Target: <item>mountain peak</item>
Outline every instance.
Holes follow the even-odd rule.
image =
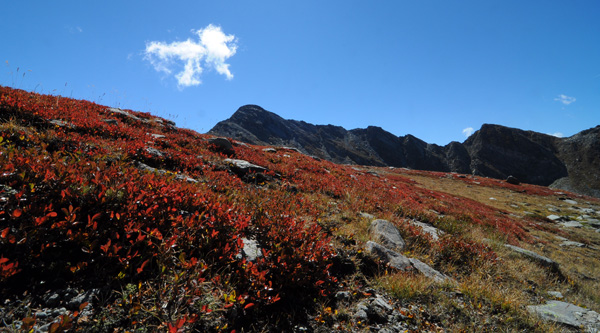
[[[248,104],[241,107],[228,119],[217,124],[209,133],[229,137],[252,144],[294,147],[305,153],[342,164],[403,167],[422,170],[465,173],[504,179],[511,175],[527,183],[547,186],[562,178],[557,186],[564,186],[569,190],[600,197],[600,159],[587,152],[600,152],[600,140],[594,140],[600,130],[600,126],[581,132],[568,140],[541,133],[487,123],[462,143],[453,142],[445,146],[430,144],[410,134],[399,137],[376,126],[347,130],[339,126],[310,124],[303,121],[287,120],[257,105]],[[589,156],[584,164],[578,156]],[[597,175],[589,182],[588,174]]]

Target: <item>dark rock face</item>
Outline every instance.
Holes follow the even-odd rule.
[[[600,126],[595,127],[584,131],[570,137],[559,140],[557,143],[558,156],[564,163],[567,169],[568,176],[564,178],[556,180],[551,186],[552,187],[576,192],[596,197],[600,197]]]
[[[339,126],[327,125],[314,125],[301,121],[287,120],[256,105],[246,105],[238,109],[230,119],[218,123],[209,133],[215,135],[229,137],[252,144],[295,147],[305,154],[343,164],[404,167],[422,170],[464,173],[504,179],[511,175],[522,182],[553,187],[589,195],[600,197],[600,126],[582,132],[568,138],[560,138],[540,133],[495,125],[485,124],[463,143],[452,142],[445,146],[427,143],[411,135],[397,137],[379,127],[370,126],[365,129],[347,130]]]
[[[567,170],[565,166],[557,156],[556,142],[558,138],[552,136],[530,131],[526,131],[495,125],[484,124],[481,129],[468,138],[463,144],[471,157],[471,169],[474,174],[501,179],[505,179],[510,175],[526,183],[548,186],[557,179],[567,176]]]

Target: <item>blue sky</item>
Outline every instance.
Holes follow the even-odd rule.
[[[551,134],[558,133],[567,136],[600,124],[600,1],[446,1],[247,1],[4,1],[0,23],[0,84],[28,90],[91,100],[106,105],[147,112],[174,120],[180,126],[204,133],[244,104],[257,104],[288,119],[302,120],[316,124],[334,124],[349,129],[371,125],[379,126],[397,135],[412,134],[430,143],[445,144],[451,141],[464,141],[468,134],[486,122]]]

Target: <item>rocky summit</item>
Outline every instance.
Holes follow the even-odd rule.
[[[522,182],[567,190],[600,198],[600,125],[567,138],[560,138],[545,134],[497,125],[485,124],[464,142],[452,142],[444,146],[430,144],[411,135],[396,136],[379,127],[370,126],[366,128],[347,130],[339,126],[310,124],[302,121],[287,120],[256,105],[246,105],[241,107],[228,119],[220,122],[210,130],[210,134],[229,137],[253,144],[295,147],[306,154],[343,164],[403,167],[420,170],[463,173],[502,179],[510,178]]]

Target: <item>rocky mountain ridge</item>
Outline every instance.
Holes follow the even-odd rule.
[[[396,136],[379,127],[371,126],[364,128],[347,130],[339,126],[310,124],[303,121],[287,120],[256,105],[246,105],[241,107],[228,119],[220,122],[210,130],[210,134],[229,137],[252,144],[295,147],[304,153],[338,163],[377,166],[407,167],[412,169],[462,173],[504,179],[511,175],[524,182],[572,191],[600,198],[600,125],[567,138],[560,138],[545,134],[486,123],[463,143],[454,141],[444,146],[430,144],[411,135]]]

